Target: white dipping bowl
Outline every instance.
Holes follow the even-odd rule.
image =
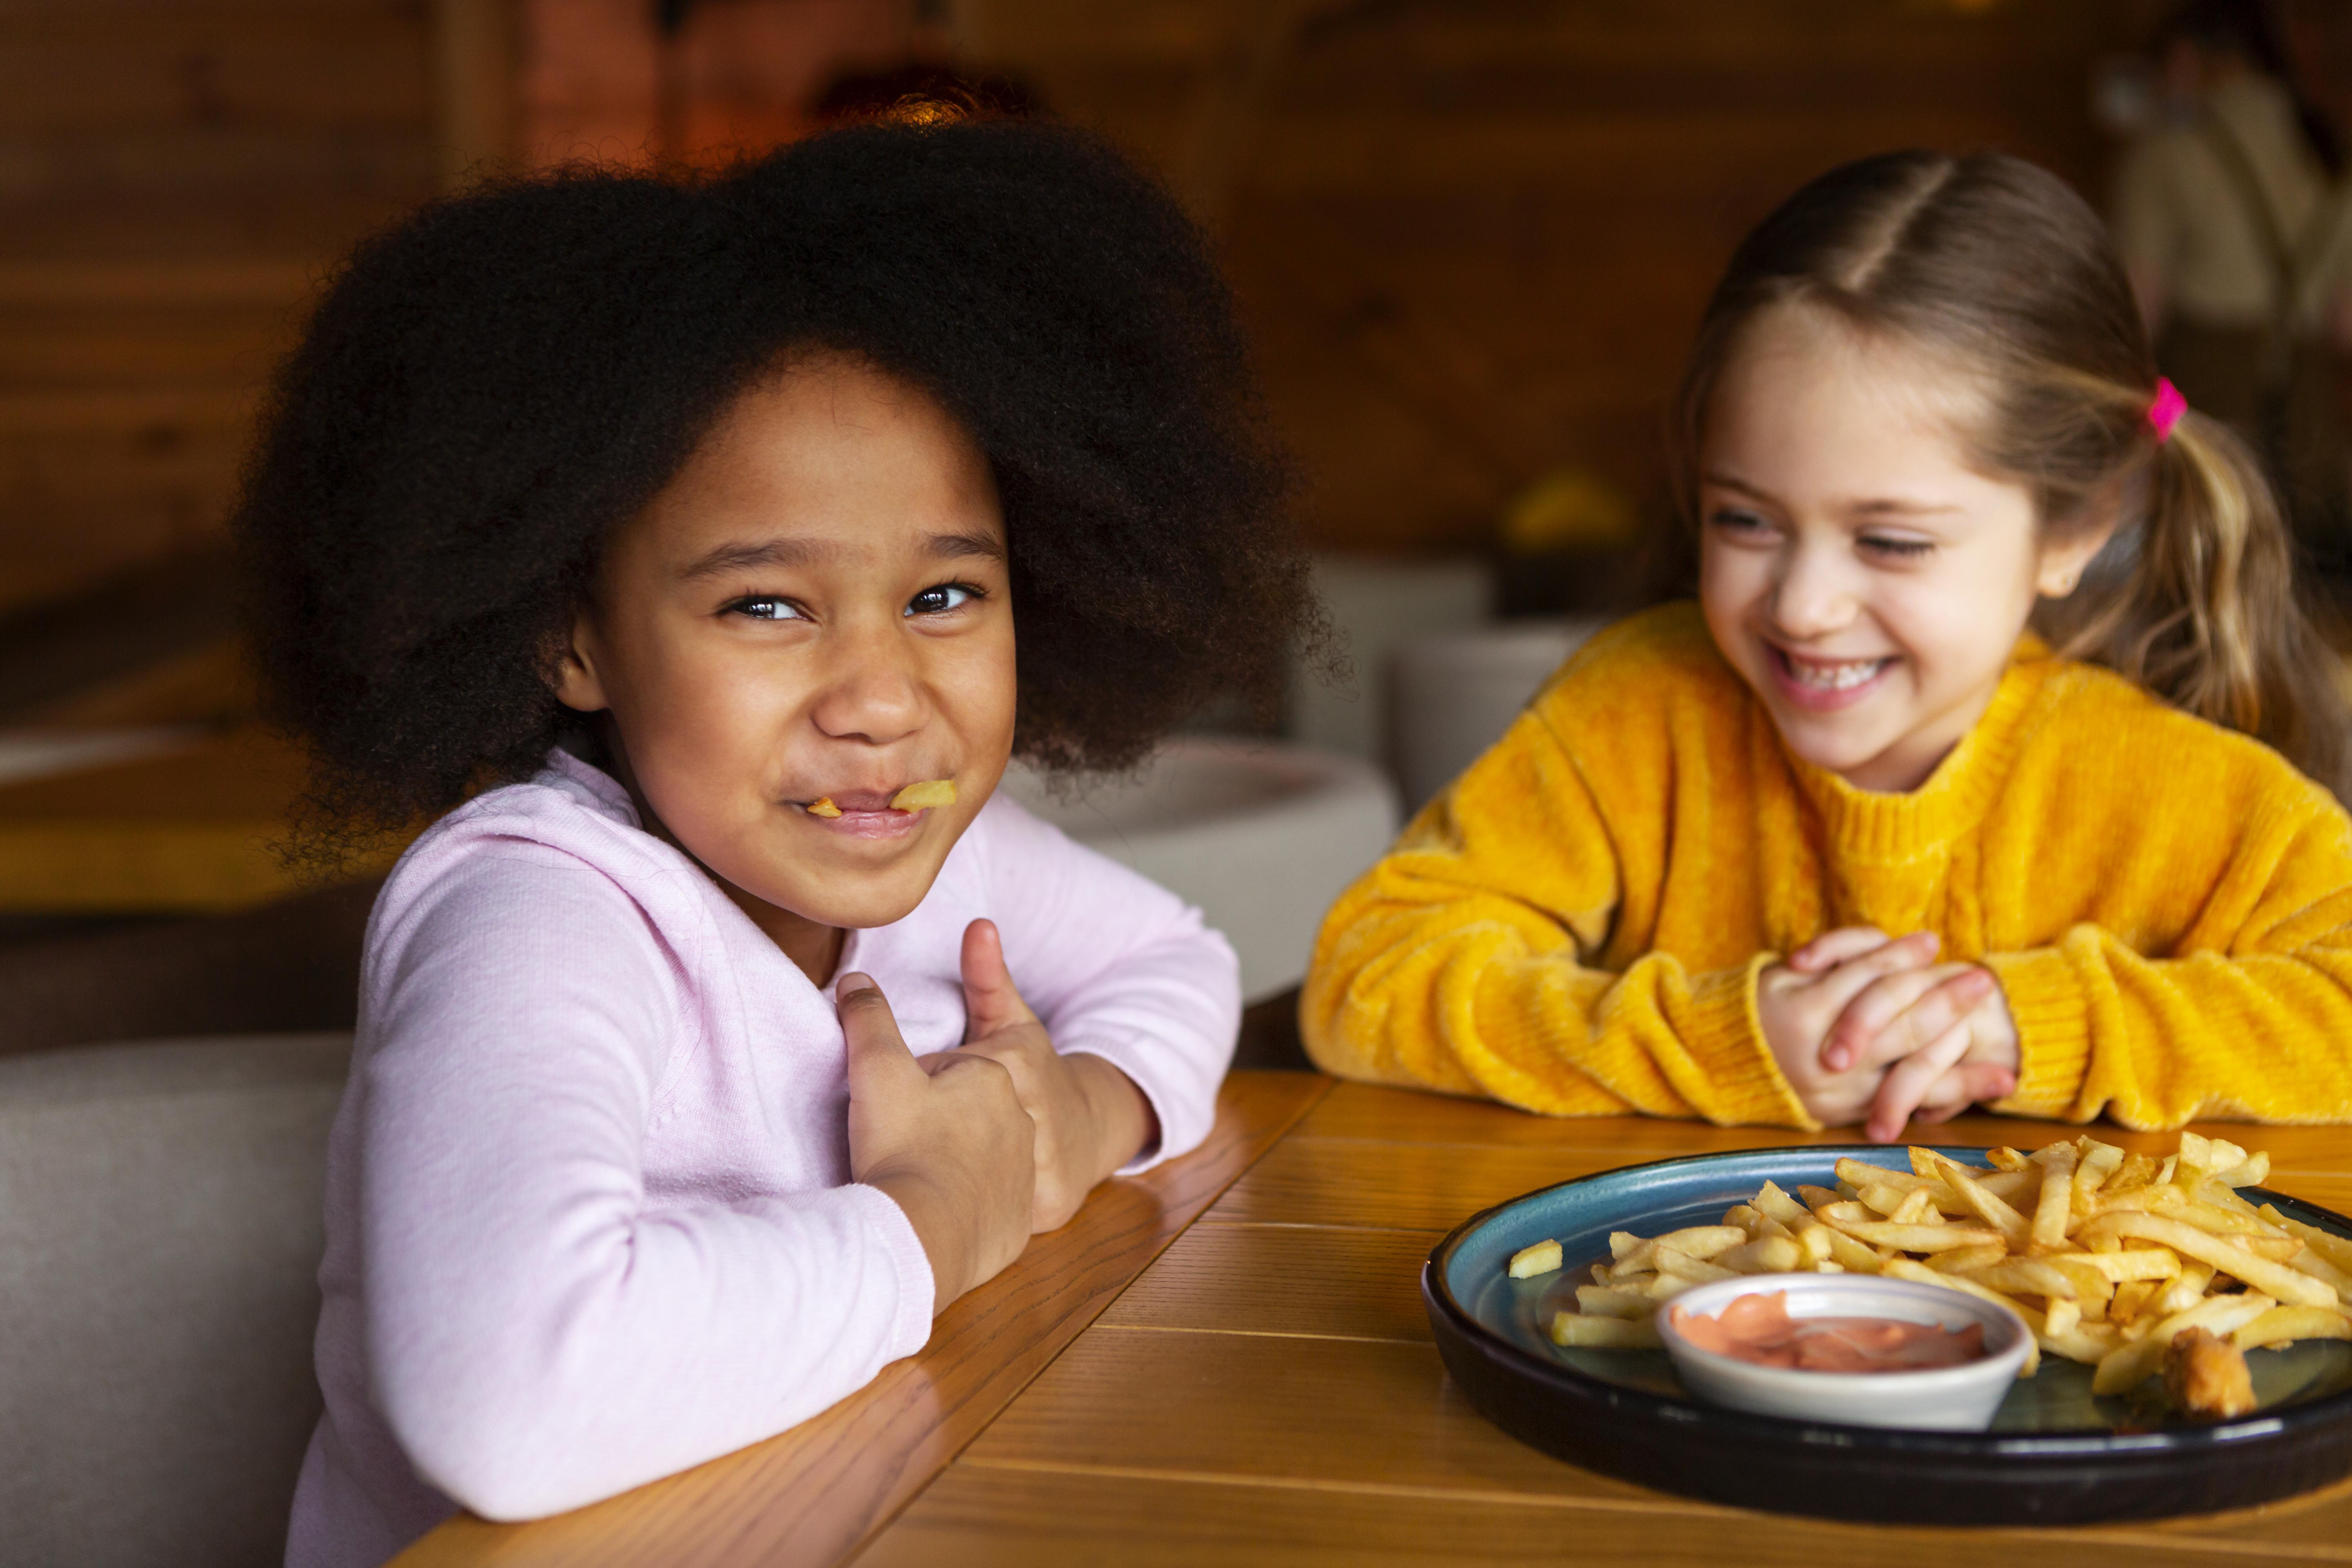
[[[1692,1289],[1662,1304],[1655,1318],[1660,1335],[1687,1390],[1703,1400],[1736,1409],[1814,1422],[1923,1430],[1982,1430],[1989,1426],[2032,1346],[2026,1326],[2013,1310],[1955,1289],[1859,1274],[1795,1273],[1741,1277]],[[1791,1318],[1875,1317],[1962,1330],[1971,1323],[1983,1324],[1986,1355],[1960,1365],[1912,1372],[1847,1373],[1768,1367],[1702,1349],[1687,1341],[1672,1323],[1672,1310],[1713,1318],[1739,1296],[1784,1292]]]

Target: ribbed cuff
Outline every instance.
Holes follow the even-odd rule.
[[[2061,949],[2051,947],[2013,953],[1987,955],[1982,961],[2000,982],[2020,1039],[2017,1091],[1992,1108],[2006,1113],[2063,1119],[2076,1114],[2090,1060],[2090,1032],[2087,1002],[2081,980]]]
[[[1055,1047],[1063,1055],[1093,1055],[1109,1063],[1132,1082],[1152,1109],[1158,1130],[1156,1138],[1111,1173],[1121,1176],[1138,1174],[1176,1155],[1189,1152],[1204,1139],[1213,1117],[1213,1090],[1206,1119],[1195,1106],[1160,1080],[1154,1051],[1148,1041],[1111,1037],[1094,1037]]]
[[[860,1184],[844,1189],[857,1201],[892,1264],[897,1279],[897,1303],[888,1345],[888,1359],[897,1359],[915,1352],[927,1342],[933,1321],[937,1285],[928,1257],[907,1215],[883,1190]]]
[[[1717,1124],[1766,1124],[1819,1131],[1822,1124],[1811,1116],[1780,1070],[1766,1042],[1755,1005],[1759,975],[1778,955],[1759,954],[1742,969],[1716,971],[1692,976],[1687,999],[1670,1005],[1668,1022],[1696,1070],[1704,1089],[1691,1096],[1700,1113]]]

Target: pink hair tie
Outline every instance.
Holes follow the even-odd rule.
[[[2146,416],[2154,432],[2156,443],[2160,446],[2168,439],[2178,423],[2189,407],[2187,400],[2168,378],[2159,378]]]

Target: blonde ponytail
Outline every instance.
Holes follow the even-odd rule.
[[[2091,573],[2078,625],[2058,643],[2061,654],[2109,667],[2189,713],[2263,740],[2343,799],[2352,798],[2352,702],[2347,702],[2339,659],[2320,636],[2296,594],[2293,542],[2273,492],[2248,446],[2228,426],[2190,411],[2150,456],[2140,518],[2126,522],[2102,555],[2122,569]],[[2138,390],[2116,389],[2125,399],[2140,400]]]

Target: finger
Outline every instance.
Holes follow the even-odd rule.
[[[1817,937],[1790,954],[1786,961],[1789,967],[1801,973],[1822,972],[1881,947],[1890,940],[1883,931],[1872,926],[1842,927]]]
[[[1883,1068],[1926,1047],[1972,1013],[1997,984],[1990,973],[1976,965],[1940,965],[1881,978],[1850,1002],[1824,1039],[1823,1060],[1832,1069]]]
[[[966,1041],[975,1040],[1011,1026],[1038,1021],[1016,989],[1003,958],[1001,934],[992,921],[975,920],[966,927],[961,947],[961,970],[967,1006]]]
[[[1922,968],[1932,963],[1939,942],[1934,932],[1921,931],[1891,941],[1874,950],[1843,963],[1816,977],[1813,983],[1819,1001],[1840,1011],[1868,985],[1885,975]]]
[[[1992,1062],[1970,1062],[1965,1058],[1937,1080],[1914,1115],[1914,1121],[1931,1123],[1946,1121],[1980,1101],[2002,1099],[2015,1091],[2015,1072]]]
[[[1962,1024],[1888,1070],[1874,1100],[1864,1132],[1874,1142],[1889,1142],[1898,1136],[1937,1080],[1958,1062],[1971,1041],[1970,1031]]]
[[[905,1043],[885,996],[870,976],[855,972],[843,974],[836,988],[836,1007],[846,1044],[846,1069],[853,1100],[869,1088],[921,1075],[924,1071]]]

